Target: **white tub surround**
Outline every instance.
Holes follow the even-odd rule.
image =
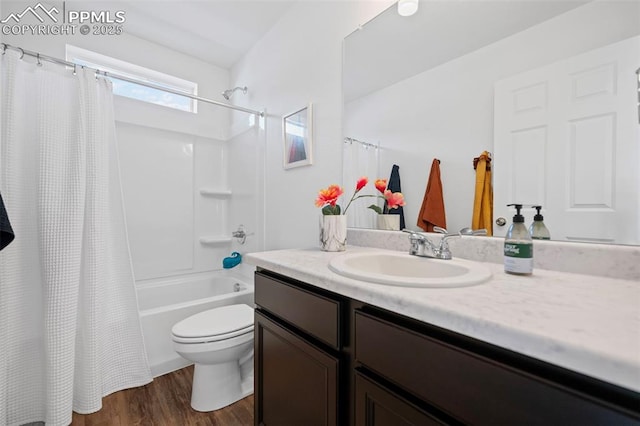
[[[328,261],[342,253],[323,252],[318,249],[292,249],[248,254],[244,260],[260,267],[366,303],[468,336],[635,391],[640,393],[640,310],[637,305],[640,298],[640,283],[636,280],[626,280],[535,269],[533,275],[523,277],[504,274],[502,264],[486,263],[494,275],[487,283],[471,287],[442,289],[436,288],[408,288],[369,283],[339,276],[328,268]],[[349,246],[346,253],[380,249]],[[452,247],[453,256],[457,255],[456,249]]]

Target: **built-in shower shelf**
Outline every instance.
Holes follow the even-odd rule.
[[[199,242],[203,245],[216,245],[229,243],[233,240],[231,239],[233,238],[220,236],[221,237],[200,237]]]
[[[201,195],[205,196],[209,196],[226,197],[231,196],[232,193],[231,190],[224,190],[208,188],[201,188],[199,192],[200,192]]]

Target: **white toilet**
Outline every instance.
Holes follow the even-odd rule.
[[[191,405],[193,409],[204,412],[216,410],[232,404],[253,392],[253,352],[254,310],[247,305],[239,304],[216,308],[193,315],[175,324],[172,329],[172,337],[174,348],[179,355],[195,364],[192,388]]]

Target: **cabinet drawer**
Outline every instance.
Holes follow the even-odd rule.
[[[590,424],[614,425],[638,424],[638,419],[634,419],[599,401],[544,379],[466,351],[423,334],[391,323],[363,312],[355,312],[355,355],[357,362],[437,408],[467,423],[478,424]]]
[[[340,302],[289,284],[283,281],[255,272],[255,303],[264,309],[279,317],[330,346],[339,350],[341,346],[340,331],[340,318],[341,306]]]

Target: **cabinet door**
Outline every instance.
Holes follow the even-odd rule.
[[[256,375],[255,412],[255,421],[257,425],[276,426],[294,426],[335,425],[337,421],[338,371],[338,360],[317,348],[256,311],[255,338],[255,370]]]
[[[359,373],[355,372],[355,426],[419,426],[442,425],[438,420],[382,387],[381,387]]]

